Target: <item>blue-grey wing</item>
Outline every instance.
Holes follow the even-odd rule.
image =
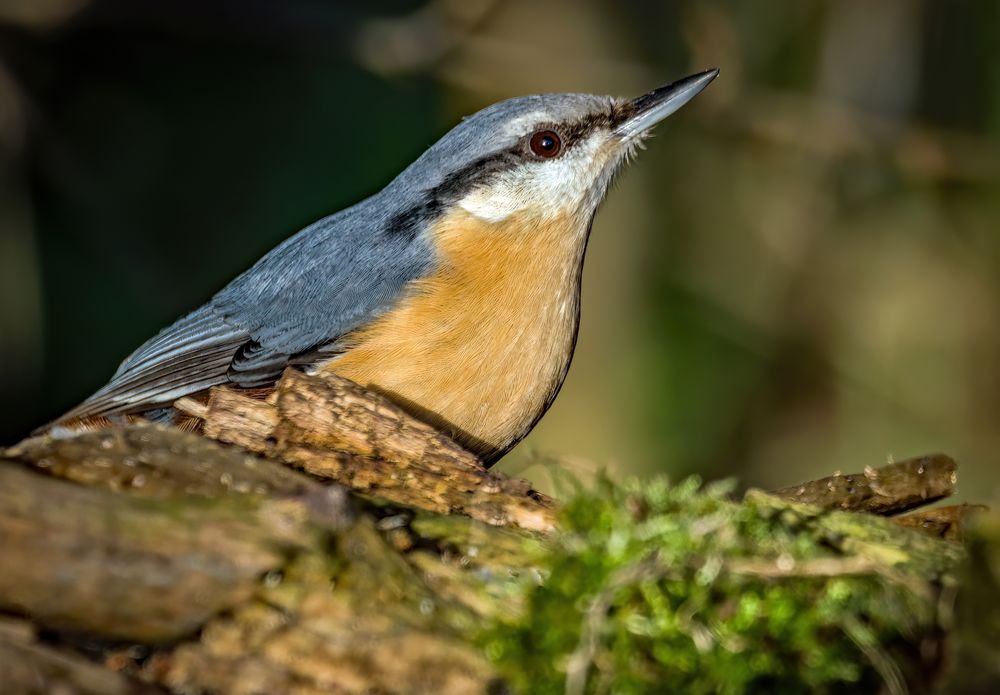
[[[281,244],[217,294],[209,303],[174,323],[139,348],[123,362],[108,384],[56,422],[151,409],[216,385],[258,386],[273,382],[289,362],[302,363],[303,355],[328,353],[337,339],[390,307],[409,281],[425,272],[432,258],[421,236],[397,226],[370,207],[371,200],[313,224]]]
[[[108,383],[85,401],[59,418],[56,422],[143,410],[174,401],[179,398],[226,382],[228,369],[234,355],[249,338],[244,332],[226,323],[210,307],[205,306],[182,318],[145,343],[124,361]]]
[[[422,221],[412,215],[389,217],[377,196],[339,214],[313,224],[272,251],[215,296],[209,305],[228,323],[246,332],[251,340],[234,360],[228,372],[229,380],[244,387],[272,380],[291,361],[306,354],[329,352],[330,344],[389,308],[409,281],[428,272],[434,256],[424,235],[416,232]]]

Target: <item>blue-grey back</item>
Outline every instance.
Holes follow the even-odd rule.
[[[393,211],[383,203],[383,195],[376,195],[355,206],[318,221],[282,243],[228,285],[211,300],[210,304],[224,320],[245,331],[256,341],[273,351],[291,355],[315,348],[350,331],[392,301],[407,282],[428,272],[435,259],[425,237],[394,233],[388,225]]]

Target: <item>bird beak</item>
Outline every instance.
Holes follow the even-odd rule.
[[[647,131],[658,123],[678,110],[703,90],[719,73],[719,69],[713,69],[691,76],[655,90],[637,98],[632,101],[633,113],[615,129],[616,134],[625,140],[630,139]]]

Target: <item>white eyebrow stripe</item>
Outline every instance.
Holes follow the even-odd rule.
[[[551,119],[544,111],[534,111],[522,115],[508,121],[504,126],[505,134],[509,136],[520,136],[531,126]]]

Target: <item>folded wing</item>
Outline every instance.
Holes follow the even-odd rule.
[[[108,383],[84,402],[59,418],[56,423],[84,418],[140,411],[171,403],[178,398],[227,382],[227,373],[234,356],[241,347],[250,340],[250,336],[223,321],[210,306],[205,306],[182,318],[145,343],[124,361]]]

